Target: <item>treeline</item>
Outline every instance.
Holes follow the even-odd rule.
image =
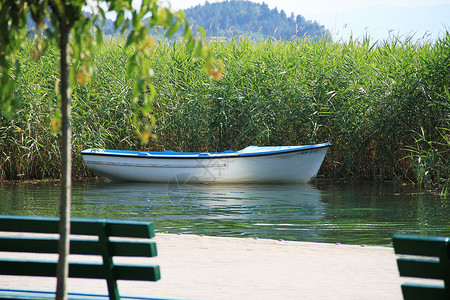
[[[126,76],[125,51],[134,51],[123,47],[123,41],[112,39],[99,46],[92,60],[95,71],[88,85],[73,89],[73,127],[74,177],[94,176],[83,165],[79,151],[90,147],[121,149],[196,151],[238,150],[250,145],[298,145],[329,141],[333,144],[319,173],[328,178],[391,180],[414,183],[427,188],[437,188],[445,194],[450,185],[450,93],[448,89],[450,80],[450,35],[448,32],[442,39],[434,43],[395,40],[374,45],[367,40],[335,43],[326,38],[315,41],[300,39],[282,42],[269,40],[232,39],[225,42],[210,42],[214,55],[224,63],[223,78],[219,81],[210,80],[201,67],[178,41],[156,41],[148,50],[147,57],[155,72],[153,82],[157,90],[153,111],[156,121],[155,138],[145,145],[141,145],[133,123],[130,88],[134,80]],[[57,48],[51,48],[38,60],[34,59],[32,42],[18,50],[21,74],[17,79],[16,91],[21,99],[21,106],[11,121],[0,116],[0,179],[58,178],[60,159],[58,135],[51,132],[52,114],[58,107],[57,88],[58,69]]]
[[[304,16],[291,14],[287,16],[284,10],[278,11],[278,8],[270,9],[266,3],[259,4],[248,1],[235,0],[212,3],[207,2],[203,5],[198,5],[185,11],[187,17],[193,24],[202,26],[207,32],[207,36],[212,37],[228,37],[236,35],[242,35],[256,38],[271,37],[277,40],[308,36],[314,38],[319,38],[328,34],[324,27],[315,22],[305,20]]]
[[[270,9],[266,3],[259,4],[243,0],[233,0],[214,3],[207,2],[203,5],[198,5],[185,11],[186,16],[193,26],[194,30],[198,25],[205,29],[208,38],[230,38],[241,35],[258,40],[265,38],[271,38],[279,40],[308,37],[314,39],[331,36],[329,31],[323,26],[314,21],[305,20],[304,16],[291,14],[287,16],[284,10]],[[111,35],[120,36],[122,32],[122,27],[116,28],[113,20],[106,18],[102,24],[98,24],[104,35]],[[156,28],[151,33],[157,38],[164,36],[164,32]],[[33,29],[35,25],[31,18],[28,18],[28,28]],[[88,16],[90,12],[83,12]],[[129,33],[130,29],[128,29],[125,34]],[[52,26],[48,22],[46,26]]]
[[[305,20],[304,16],[291,14],[287,16],[284,10],[270,9],[267,4],[259,4],[248,1],[236,0],[213,3],[206,2],[205,4],[196,6],[185,10],[186,16],[194,27],[201,26],[206,30],[207,37],[214,38],[232,37],[242,35],[255,39],[272,38],[279,40],[293,38],[302,38],[306,36],[314,39],[329,36],[329,32],[321,25],[314,21]],[[112,20],[106,19],[105,23],[102,28],[104,34],[109,35],[116,35],[120,33],[120,29],[116,29]],[[152,33],[155,35],[163,35],[163,32],[156,31]]]

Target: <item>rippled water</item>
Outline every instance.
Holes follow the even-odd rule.
[[[154,220],[158,232],[250,237],[337,243],[379,245],[390,245],[392,234],[399,232],[438,235],[450,235],[450,209],[447,201],[434,194],[414,189],[408,186],[400,186],[388,183],[381,184],[367,183],[338,183],[319,181],[313,184],[265,185],[215,185],[161,184],[122,184],[90,181],[92,182],[75,182],[73,188],[72,217],[94,217],[145,220]],[[0,214],[57,216],[59,212],[59,199],[60,187],[58,183],[39,182],[27,184],[17,184],[5,183],[0,184]]]

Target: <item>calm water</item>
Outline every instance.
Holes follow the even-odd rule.
[[[120,184],[100,182],[75,182],[73,188],[72,217],[95,217],[143,220],[153,220],[159,232],[245,237],[354,244],[381,245],[390,245],[392,234],[399,232],[438,235],[450,235],[450,215],[449,200],[442,199],[435,195],[408,187],[391,184],[355,183],[333,183],[319,180],[316,184],[276,185],[187,185],[145,184]],[[60,184],[39,182],[32,184],[20,184],[0,183],[0,214],[58,216]]]

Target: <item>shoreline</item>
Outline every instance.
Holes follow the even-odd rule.
[[[380,246],[369,246],[245,238],[204,236],[157,233],[153,240],[157,243],[158,257],[138,259],[143,263],[158,264],[161,269],[161,280],[154,282],[135,282],[119,281],[119,290],[122,296],[142,296],[160,298],[199,299],[365,299],[402,299],[400,284],[405,281],[399,277],[393,248]],[[56,279],[29,278],[25,282],[24,277],[0,276],[0,288],[15,288],[41,290],[55,290]],[[106,293],[106,285],[101,280],[91,280],[69,279],[69,291],[99,294]]]

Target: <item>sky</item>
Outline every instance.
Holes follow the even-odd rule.
[[[257,3],[266,3],[271,9],[275,7],[279,10],[284,10],[288,16],[292,13],[296,15],[301,15],[308,20],[316,21],[330,31],[336,39],[348,39],[350,35],[354,38],[360,38],[367,35],[372,39],[383,40],[393,36],[435,39],[442,37],[446,30],[450,31],[450,0],[331,0],[316,0],[312,1],[302,0],[251,0]],[[161,3],[169,5],[174,9],[186,9],[207,2],[204,0],[162,0]],[[223,0],[209,0],[209,4],[222,1]]]

